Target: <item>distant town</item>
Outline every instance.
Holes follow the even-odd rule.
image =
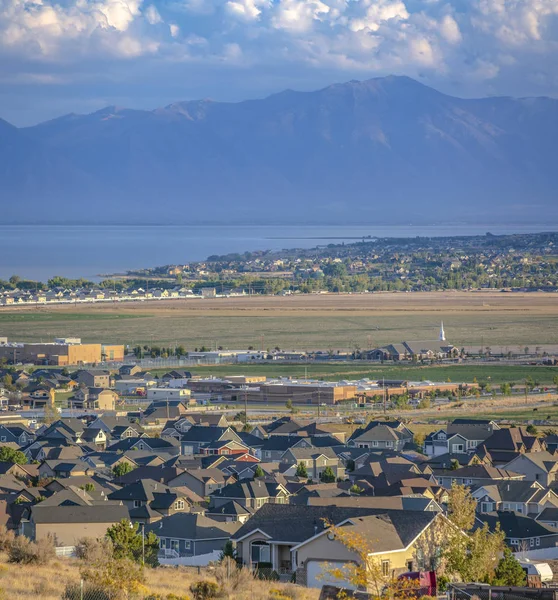
[[[56,276],[44,282],[24,280],[16,274],[7,281],[0,281],[0,306],[141,301],[244,296],[256,294],[345,293],[361,293],[387,291],[489,290],[557,292],[558,288],[558,233],[540,233],[496,236],[489,234],[482,236],[426,238],[367,238],[352,244],[334,244],[308,249],[251,252],[221,256],[210,256],[206,261],[172,265],[129,272],[124,275],[108,276],[97,282]]]

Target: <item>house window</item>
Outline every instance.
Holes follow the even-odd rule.
[[[378,447],[378,441],[372,441],[372,447]]]
[[[382,560],[381,566],[382,570],[382,575],[387,577],[390,573],[390,561],[388,560]]]
[[[534,547],[535,543],[535,539],[534,538],[530,538],[530,547]]]
[[[176,510],[183,510],[185,506],[184,500],[177,500],[174,506]]]
[[[515,539],[510,539],[510,545],[514,546],[518,546],[519,544],[519,540],[514,538]]]
[[[138,508],[142,506],[142,504],[140,500],[134,500],[134,508]]]
[[[540,546],[540,538],[537,537],[535,541],[536,542],[536,546]]]
[[[414,561],[410,560],[408,561],[407,562],[407,571],[412,572],[413,570],[413,562]]]
[[[185,550],[190,551],[191,549],[191,541],[189,540],[185,540],[184,542]]]
[[[1,436],[0,439],[1,442],[5,442],[6,440],[6,436]]]
[[[271,457],[271,453],[272,455],[271,451],[265,451],[265,455],[267,458]]]
[[[179,552],[179,540],[171,540],[171,544],[170,545],[171,549],[177,552]]]
[[[393,442],[391,441],[387,441],[386,444],[387,447],[393,447]]]
[[[252,542],[251,549],[251,559],[253,563],[271,563],[270,556],[270,545],[266,542],[261,541]]]
[[[162,549],[166,547],[166,538],[159,538],[159,547]]]

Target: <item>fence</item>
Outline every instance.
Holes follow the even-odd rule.
[[[447,594],[448,600],[558,600],[558,590],[553,588],[504,587],[475,584],[453,584],[448,587]]]

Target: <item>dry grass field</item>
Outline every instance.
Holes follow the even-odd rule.
[[[203,345],[233,348],[259,347],[262,339],[265,348],[278,347],[303,350],[320,349],[353,349],[356,345],[362,348],[405,340],[431,340],[437,338],[440,321],[444,321],[448,340],[457,345],[507,345],[513,347],[555,343],[558,323],[558,295],[548,293],[507,293],[483,292],[390,293],[343,295],[303,295],[287,297],[268,297],[260,296],[243,298],[199,299],[113,304],[27,308],[1,307],[0,312],[0,335],[7,335],[11,340],[46,341],[56,336],[76,335],[89,342],[137,343],[167,345],[183,344],[189,350]]]
[[[5,600],[62,600],[66,585],[80,582],[80,564],[77,560],[64,558],[45,566],[33,565],[22,565],[6,563],[6,556],[0,556],[0,599]],[[196,568],[172,568],[161,567],[154,569],[146,569],[146,587],[149,594],[156,594],[163,598],[169,597],[191,598],[190,585],[200,580],[213,580],[211,572],[202,568],[199,575]],[[276,600],[281,597],[288,600],[317,600],[319,591],[289,584],[282,584],[274,582],[266,582],[248,578],[240,594],[234,593],[235,600]]]

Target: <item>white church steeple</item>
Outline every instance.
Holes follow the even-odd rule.
[[[439,337],[439,341],[446,341],[446,340],[443,321],[441,323]]]

